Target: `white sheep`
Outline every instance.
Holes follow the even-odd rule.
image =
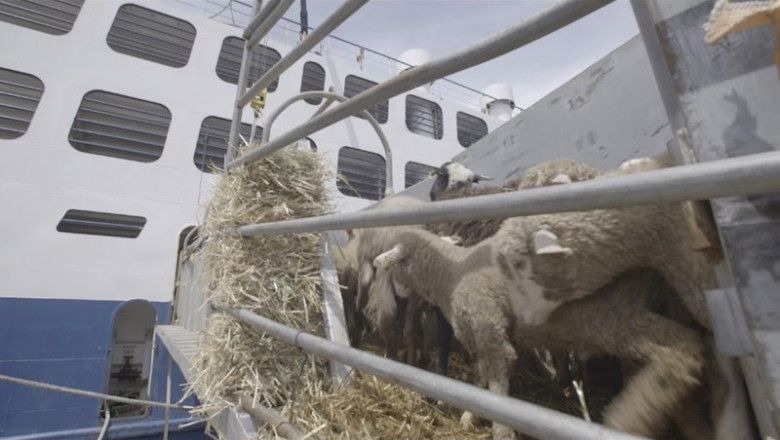
[[[416,365],[427,365],[427,353],[436,347],[438,355],[437,372],[446,375],[452,330],[436,308],[422,298],[411,292],[404,292],[400,295],[395,294],[396,287],[392,286],[390,279],[377,278],[373,287],[379,294],[370,294],[371,285],[360,286],[358,282],[357,246],[360,240],[361,230],[347,230],[348,242],[344,247],[338,248],[332,253],[339,277],[350,339],[355,347],[359,347],[363,335],[369,324],[376,328],[384,343],[387,356],[395,357],[402,340],[405,351],[405,362]],[[385,199],[375,205],[370,209],[391,209],[417,206],[426,203],[412,197],[400,195]],[[371,269],[370,265],[362,268],[364,272]],[[381,228],[386,231],[394,228]]]
[[[562,349],[577,349],[592,355],[607,354],[643,362],[644,366],[609,407],[605,414],[605,424],[639,434],[650,435],[663,426],[665,419],[699,382],[703,363],[703,346],[695,332],[651,312],[644,304],[642,296],[656,294],[644,276],[625,275],[585,299],[568,303],[552,314],[543,326],[524,326],[513,304],[513,291],[492,263],[493,245],[488,241],[467,249],[452,245],[425,231],[409,228],[389,231],[371,230],[363,232],[358,252],[360,265],[370,261],[376,267],[373,276],[389,275],[394,283],[416,292],[438,306],[452,326],[456,337],[475,358],[479,382],[498,394],[508,394],[510,372],[516,357],[516,348],[528,349],[542,345]],[[494,424],[494,439],[514,438],[514,433],[505,426]]]

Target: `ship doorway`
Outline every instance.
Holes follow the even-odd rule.
[[[121,306],[115,317],[112,336],[110,356],[110,370],[108,388],[108,394],[138,399],[148,399],[153,347],[153,338],[156,319],[156,312],[152,305],[145,301],[138,300],[129,302]],[[115,402],[109,402],[109,408],[112,418],[140,417],[148,415],[149,407]]]

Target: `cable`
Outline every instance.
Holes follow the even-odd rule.
[[[0,374],[0,381],[5,381],[26,386],[69,394],[109,401],[153,407],[169,408],[183,410],[193,410],[193,406],[174,404],[168,404],[161,402],[138,399],[128,398],[90,391],[56,385],[30,380],[13,377]]]
[[[104,406],[104,423],[100,432],[97,438],[97,440],[103,440],[107,432],[109,425],[111,416],[110,415],[110,410],[108,405],[105,401],[103,402]]]

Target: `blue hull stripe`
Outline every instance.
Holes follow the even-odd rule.
[[[0,298],[0,374],[105,393],[109,369],[109,358],[114,316],[126,302],[80,300],[7,298]],[[86,429],[92,431],[101,427],[102,421],[99,417],[101,401],[0,382],[0,438],[29,435],[33,438],[47,438],[48,433],[64,432]],[[168,354],[158,340],[153,357],[150,400],[165,400],[166,371]],[[134,419],[116,419],[111,422],[112,429],[123,432],[122,426],[156,426],[161,430],[164,413],[163,408],[153,408],[148,416]],[[170,323],[171,304],[166,302],[149,302],[156,312],[158,325]],[[175,366],[172,375],[172,401],[178,401],[183,395],[184,377]],[[181,418],[187,414],[177,411],[171,417]],[[191,396],[185,403],[198,404]],[[73,439],[85,437],[76,434]],[[87,438],[95,438],[91,433]]]

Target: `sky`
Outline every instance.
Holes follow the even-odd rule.
[[[337,29],[332,34],[397,58],[406,49],[417,48],[426,49],[435,58],[461,50],[499,31],[503,30],[539,13],[556,2],[545,0],[371,0]],[[533,43],[488,62],[449,76],[454,80],[480,90],[492,83],[507,83],[513,87],[516,105],[526,108],[637,34],[638,29],[628,0],[618,0],[604,8],[564,28]],[[342,0],[308,0],[309,25],[316,27],[342,4]],[[300,11],[299,1],[284,16],[298,22]]]

